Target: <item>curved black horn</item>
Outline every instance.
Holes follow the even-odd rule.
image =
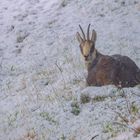
[[[90,37],[89,32],[90,28],[90,24],[88,25],[87,34],[87,40],[90,40],[90,38],[89,35]]]
[[[79,25],[80,28],[83,36],[83,40],[86,40],[84,32],[81,26]]]

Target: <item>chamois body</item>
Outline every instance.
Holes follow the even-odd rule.
[[[100,54],[101,53],[97,53],[97,57],[95,58],[91,64],[89,64],[88,69],[87,83],[90,87],[91,85],[96,86],[108,85],[112,84],[117,86],[126,87],[132,87],[140,83],[140,70],[137,66],[130,58],[126,56],[116,55],[109,56]]]
[[[87,65],[88,75],[86,81],[87,79],[87,85],[92,86],[97,86],[110,85],[112,84],[121,87],[133,87],[138,84],[140,84],[140,70],[133,60],[132,61],[129,57],[120,55],[118,54],[110,56],[99,53],[95,48],[96,34],[95,30],[92,31],[92,37],[93,38],[89,39],[89,31],[90,25],[89,23],[87,34],[87,39],[85,39],[85,36],[83,31],[80,25],[79,25],[83,35],[83,38],[81,37],[79,33],[77,33],[77,38],[80,43],[80,46],[81,52],[85,59],[85,61]]]

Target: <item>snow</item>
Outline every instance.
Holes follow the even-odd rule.
[[[85,31],[88,24],[91,23],[91,27],[95,29],[97,33],[97,37],[96,48],[101,52],[105,54],[112,55],[117,53],[128,56],[135,61],[140,68],[140,29],[139,25],[140,21],[140,2],[137,0],[88,0],[16,0],[1,0],[0,3],[0,140],[27,140],[31,139],[36,140],[55,140],[59,139],[76,140],[89,140],[98,135],[95,139],[100,140],[116,139],[122,137],[125,139],[139,139],[140,136],[133,137],[133,131],[120,125],[115,125],[113,121],[118,121],[122,123],[116,111],[129,118],[134,118],[139,121],[140,113],[140,87],[128,88],[119,91],[115,86],[92,87],[86,87],[85,80],[87,73],[85,66],[80,53],[79,45],[75,37],[76,32],[80,30],[78,26],[80,23]],[[78,108],[81,112],[77,115],[73,114],[72,110],[76,108],[71,105],[76,102]],[[90,98],[89,103],[82,103],[81,98],[84,94]],[[127,108],[135,104],[134,110],[130,113]],[[129,138],[121,135],[123,133],[131,136]]]

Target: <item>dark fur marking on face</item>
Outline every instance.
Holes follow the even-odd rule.
[[[92,54],[94,51],[95,50],[94,43],[93,44],[90,50],[90,54]]]
[[[81,45],[80,44],[80,49],[82,54],[83,54],[83,50]]]

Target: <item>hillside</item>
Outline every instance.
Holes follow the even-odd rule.
[[[140,135],[134,136],[134,127],[139,124],[140,112],[140,85],[133,88],[118,89],[114,86],[92,87],[86,87],[85,81],[87,73],[83,59],[82,59],[78,43],[75,36],[77,31],[79,31],[79,23],[86,30],[89,23],[91,23],[91,27],[97,31],[97,39],[96,48],[104,54],[112,55],[116,53],[129,56],[140,68],[140,2],[137,0],[0,0],[0,140],[93,140],[91,139],[100,140],[140,140]],[[126,124],[125,120],[129,121]]]

